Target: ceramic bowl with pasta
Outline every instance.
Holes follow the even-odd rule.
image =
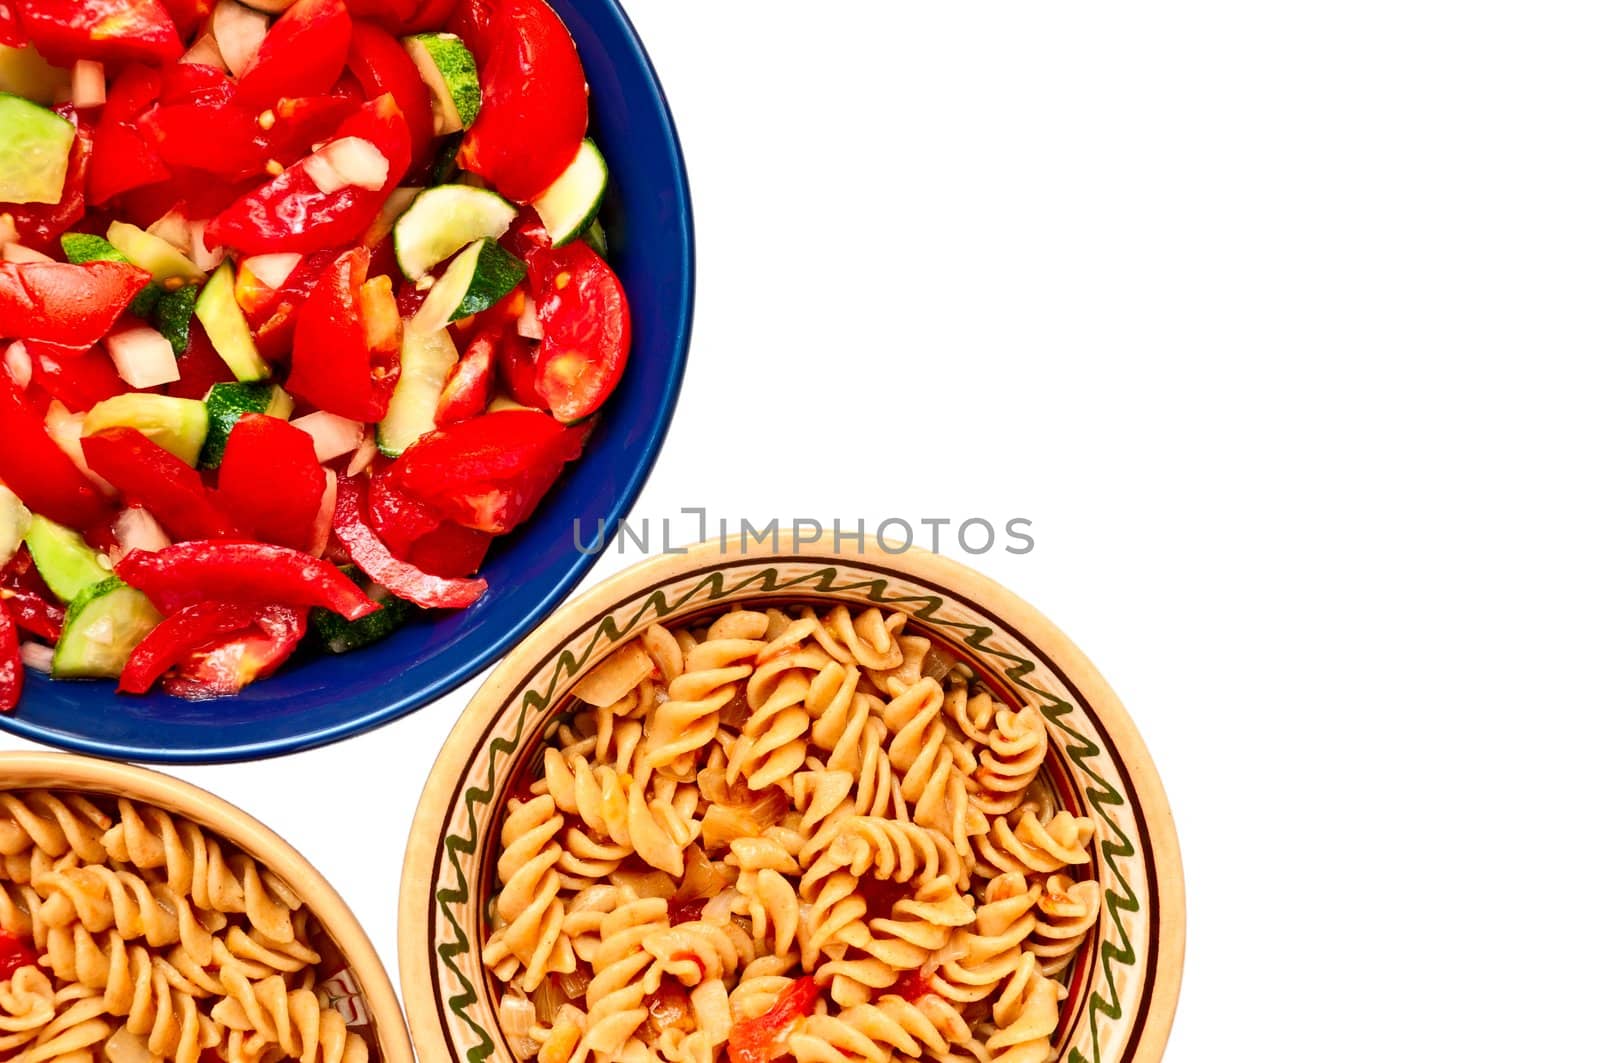
[[[145,769],[57,754],[0,754],[0,1058],[21,1063],[258,1063],[399,1063],[413,1058],[399,1003],[372,945],[341,898],[299,854],[257,821],[200,789]]]
[[[994,583],[940,556],[781,541],[754,555],[714,543],[638,565],[562,609],[501,665],[465,712],[429,778],[408,849],[401,912],[401,971],[415,1038],[425,1058],[553,1063],[884,1063],[899,1058],[1005,1063],[1152,1061],[1161,1057],[1177,996],[1183,949],[1183,886],[1175,833],[1154,767],[1124,710],[1090,663],[1043,617]]]

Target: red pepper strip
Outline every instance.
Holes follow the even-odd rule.
[[[0,607],[7,609],[19,627],[52,644],[59,639],[64,618],[64,609],[54,598],[37,573],[30,554],[24,547],[0,573]]]
[[[242,73],[237,86],[240,102],[259,108],[270,107],[282,98],[323,94],[330,90],[343,70],[351,41],[351,18],[343,0],[297,0],[271,27],[253,61]]]
[[[780,993],[771,1009],[765,1015],[752,1017],[734,1023],[729,1033],[728,1054],[730,1063],[770,1063],[782,1053],[782,1041],[790,1026],[811,1013],[819,994],[814,978],[808,975],[795,980]]]
[[[394,557],[362,517],[364,488],[358,480],[341,477],[335,511],[334,537],[346,549],[354,563],[373,580],[399,597],[426,608],[455,609],[472,605],[488,588],[486,581],[437,577]]]
[[[488,549],[494,540],[494,536],[448,522],[416,539],[406,557],[407,561],[426,572],[442,577],[463,578],[476,574],[481,568]]]
[[[461,166],[486,178],[502,195],[519,202],[531,202],[564,172],[576,157],[588,125],[588,87],[576,46],[567,28],[543,0],[497,0],[490,17],[490,41],[486,62],[482,62],[483,107],[476,122],[467,130],[459,155]]]
[[[143,506],[175,540],[191,540],[236,537],[240,531],[216,503],[197,471],[133,428],[113,427],[81,439],[86,464],[97,474],[117,488],[126,501]]]
[[[138,292],[152,279],[150,274],[132,264],[117,262],[91,262],[78,265],[54,262],[0,263],[0,336],[48,341],[71,346],[86,346],[101,340]]]
[[[97,133],[97,148],[90,160],[88,175],[88,200],[97,206],[126,191],[168,179],[172,175],[136,125],[140,116],[154,104],[162,89],[162,75],[151,67],[133,65],[112,80]]]
[[[376,99],[387,93],[393,95],[410,131],[413,165],[419,164],[427,160],[434,137],[433,116],[430,95],[415,64],[404,47],[394,35],[370,22],[356,21],[353,28],[347,65],[360,84],[366,99]]]
[[[194,104],[211,107],[220,107],[232,101],[236,94],[235,84],[225,71],[209,66],[192,63],[180,63],[167,66],[162,72],[161,79],[160,101],[162,105]]]
[[[411,164],[410,134],[399,108],[390,95],[366,105],[337,129],[329,140],[353,137],[370,141],[390,162],[386,184],[378,191],[354,186],[323,193],[307,171],[307,160],[302,160],[277,177],[248,193],[214,217],[207,230],[207,241],[210,247],[231,247],[246,256],[280,252],[311,252],[352,245],[360,240]]]
[[[136,646],[125,665],[119,680],[119,691],[138,694],[146,693],[160,677],[191,655],[226,636],[252,626],[260,609],[234,603],[196,602],[165,618]]]
[[[493,534],[504,534],[526,519],[557,478],[566,463],[580,455],[586,432],[563,426],[545,413],[529,410],[505,410],[487,414],[429,433],[407,450],[394,466],[399,483],[421,501],[428,503],[459,524]]]
[[[258,610],[250,629],[241,634],[226,637],[191,655],[163,680],[163,689],[170,694],[192,700],[203,700],[237,693],[250,683],[271,674],[292,654],[307,631],[307,609],[281,606],[264,606]]]
[[[326,475],[316,456],[312,436],[281,419],[257,414],[241,417],[230,434],[219,471],[218,487],[224,507],[241,525],[250,529],[258,540],[309,551],[326,487]]]
[[[185,51],[171,17],[157,0],[13,0],[27,36],[45,58],[57,66],[70,66],[77,60],[116,60],[159,63],[178,59]]]
[[[340,256],[328,269],[307,298],[295,330],[291,370],[284,386],[291,394],[313,406],[357,421],[372,422],[382,417],[382,411],[374,409],[371,366],[366,330],[360,308],[360,289],[365,281],[371,253],[359,246]]]
[[[482,413],[487,406],[493,374],[494,355],[500,344],[501,328],[480,329],[452,371],[441,394],[435,417],[435,425],[442,426],[450,425]],[[530,355],[527,363],[531,372],[533,360]]]
[[[68,526],[83,527],[104,518],[110,511],[109,505],[98,489],[57,445],[46,431],[42,418],[28,404],[7,373],[0,372],[0,458],[0,479],[21,499],[28,509]]]
[[[61,198],[56,204],[0,204],[0,213],[11,214],[22,243],[36,250],[53,254],[58,250],[57,239],[84,218],[86,190],[95,141],[94,132],[87,123],[78,122],[73,107],[63,106],[55,109],[57,113],[77,123],[77,135],[69,157],[67,174]]]
[[[0,931],[0,981],[9,981],[16,971],[23,967],[36,965],[40,957],[29,944],[10,932]]]
[[[0,712],[8,711],[15,708],[20,699],[24,674],[16,625],[8,609],[0,607]]]
[[[185,605],[204,600],[223,600],[250,603],[325,607],[352,621],[382,608],[333,565],[291,548],[250,542],[202,541],[177,544],[157,552],[131,551],[116,567],[117,574],[132,586],[145,592],[163,613],[173,612]]]

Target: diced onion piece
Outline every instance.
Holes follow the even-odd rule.
[[[241,75],[253,62],[268,32],[269,19],[266,14],[251,9],[233,0],[220,0],[212,15],[211,32],[220,55],[228,70],[236,76]]]
[[[174,208],[148,227],[147,232],[171,245],[176,249],[187,247],[191,244],[191,231],[190,222],[181,205]]]
[[[181,63],[203,66],[226,71],[227,64],[214,36],[208,33],[198,37],[188,51],[179,59]]]
[[[152,515],[142,507],[132,506],[121,511],[113,523],[112,530],[118,544],[124,551],[141,550],[156,552],[172,545],[171,539]]]
[[[103,106],[106,101],[106,84],[104,64],[90,60],[79,60],[74,65],[72,73],[72,102],[78,110]]]
[[[306,173],[324,194],[330,194],[352,186],[374,191],[381,190],[387,182],[389,171],[389,160],[371,142],[360,138],[346,137],[324,145],[306,160]]]
[[[275,289],[281,288],[303,259],[303,255],[291,252],[253,256],[240,262],[241,271],[247,271],[268,288]]]
[[[195,220],[189,222],[189,238],[190,258],[202,272],[209,273],[218,268],[227,258],[225,250],[220,249],[214,250],[209,247],[205,238],[205,232],[209,220]]]
[[[290,423],[312,437],[317,460],[324,463],[355,451],[361,446],[366,433],[365,424],[325,411],[318,410],[294,419]]]
[[[366,434],[360,446],[356,451],[347,469],[346,475],[353,477],[365,471],[372,463],[378,452],[375,436],[371,434]]]
[[[15,225],[15,218],[10,213],[0,213],[0,247],[17,242],[20,237]]]
[[[13,343],[6,348],[4,355],[4,364],[7,373],[19,389],[26,389],[32,380],[32,360],[24,344],[20,341]]]
[[[34,671],[48,674],[53,669],[54,648],[41,643],[32,641],[23,641],[19,647],[22,662],[24,666]]]
[[[539,316],[539,309],[536,300],[530,298],[525,300],[522,312],[519,316],[517,324],[518,335],[526,339],[540,341],[544,338],[544,332]]]
[[[8,565],[20,548],[22,542],[32,524],[32,514],[15,494],[0,484],[0,566]]]
[[[10,263],[27,263],[50,262],[54,261],[49,256],[28,247],[20,243],[6,243],[0,253],[0,260]]]
[[[337,494],[337,475],[331,470],[325,470],[326,487],[314,525],[313,538],[309,552],[314,556],[320,557],[325,553],[331,537]]]
[[[141,389],[177,381],[181,377],[171,342],[159,332],[147,325],[130,325],[113,332],[105,340],[106,348],[120,375],[132,388]]]
[[[56,444],[89,479],[107,496],[115,492],[111,485],[94,473],[88,466],[82,450],[81,442],[85,417],[84,413],[74,413],[58,400],[52,400],[44,416],[46,432]]]

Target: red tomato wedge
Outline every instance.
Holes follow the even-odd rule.
[[[353,26],[347,65],[361,86],[365,99],[374,100],[386,94],[392,95],[404,118],[411,135],[413,165],[427,160],[434,137],[432,108],[429,93],[415,64],[400,41],[388,32],[372,23],[357,21]]]
[[[295,331],[293,358],[286,388],[297,397],[321,409],[355,420],[374,421],[382,417],[381,400],[374,392],[373,370],[361,305],[361,287],[365,281],[370,252],[358,247],[338,257],[312,290],[303,307]]]
[[[230,434],[219,471],[218,488],[223,506],[243,526],[251,530],[257,539],[300,550],[310,550],[315,537],[315,527],[327,483],[326,473],[316,458],[313,440],[304,432],[281,419],[249,413],[238,421]]]
[[[479,117],[466,134],[458,157],[463,167],[486,178],[504,197],[520,202],[531,202],[560,176],[577,155],[588,126],[588,87],[576,46],[565,25],[543,0],[498,0],[490,17],[487,61],[480,58],[483,104]]]
[[[388,175],[382,188],[370,189],[352,185],[328,192],[321,191],[303,159],[267,183],[251,191],[212,220],[205,233],[210,247],[230,247],[245,255],[285,252],[311,252],[348,246],[358,242],[411,164],[410,132],[394,98],[387,95],[364,106],[333,133],[330,139],[356,138],[370,141],[389,162]]]
[[[171,16],[158,0],[12,0],[26,36],[46,59],[59,66],[69,66],[82,59],[139,62],[175,61],[185,50]]]
[[[131,66],[111,82],[97,133],[98,150],[93,152],[88,169],[88,200],[97,206],[124,192],[168,179],[172,175],[138,126],[139,118],[154,104],[162,89],[162,74],[149,66]]]
[[[11,711],[20,701],[24,673],[16,624],[8,608],[0,606],[0,712]],[[0,968],[16,962],[7,954],[6,940],[0,940]]]
[[[538,403],[566,424],[592,415],[614,391],[625,369],[631,343],[631,315],[620,280],[601,257],[580,241],[550,252],[546,284],[536,303],[544,333],[531,373]]]
[[[87,465],[97,474],[115,487],[126,501],[143,506],[175,540],[195,540],[237,536],[239,530],[217,504],[197,471],[132,428],[114,427],[80,440]]]
[[[272,26],[251,64],[242,72],[237,87],[239,101],[247,106],[270,107],[282,98],[314,96],[331,90],[345,66],[353,25],[344,0],[296,0]]]
[[[134,265],[114,262],[96,262],[80,264],[34,262],[30,263],[0,263],[0,336],[51,342],[71,346],[87,346],[103,338],[137,293],[151,280],[150,274]]]
[[[162,621],[138,644],[122,670],[118,690],[131,693],[144,693],[151,689],[161,676],[191,656],[215,644],[224,637],[251,627],[259,614],[258,608],[233,603],[202,602],[184,607]]]
[[[307,608],[270,605],[260,608],[250,627],[239,633],[224,636],[219,640],[188,655],[161,684],[167,693],[191,700],[205,700],[235,694],[251,683],[276,671],[292,654],[307,632]]]
[[[450,18],[457,0],[349,0],[350,11],[357,17],[371,20],[392,33],[405,35],[442,29]]]
[[[0,440],[0,478],[22,501],[28,509],[65,525],[82,528],[96,523],[110,515],[110,506],[95,485],[78,468],[46,432],[43,419],[26,401],[7,373],[0,371]]]
[[[24,345],[30,356],[34,372],[33,383],[72,412],[85,412],[96,404],[128,390],[105,351],[97,345],[82,350],[36,341],[30,341]]]

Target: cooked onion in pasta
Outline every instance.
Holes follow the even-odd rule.
[[[320,929],[286,882],[194,823],[129,799],[30,790],[0,793],[0,976],[0,1058],[26,1063],[147,1063],[156,1059],[192,1063],[272,1063],[289,1059],[322,1063],[366,1063],[369,1048],[318,986]]]
[[[965,667],[906,629],[904,615],[837,607],[823,616],[810,609],[727,612],[703,627],[648,630],[593,669],[577,687],[575,710],[551,731],[502,822],[484,963],[500,984],[501,1025],[516,1056],[546,1062],[767,1063],[789,1055],[799,1063],[885,1063],[896,1056],[999,1063],[1044,1063],[1057,1026],[1065,973],[1099,917],[1099,887],[1081,874],[1090,864],[1093,822],[1062,809],[1038,776],[1047,751],[1047,724],[1037,707],[998,701]]]

